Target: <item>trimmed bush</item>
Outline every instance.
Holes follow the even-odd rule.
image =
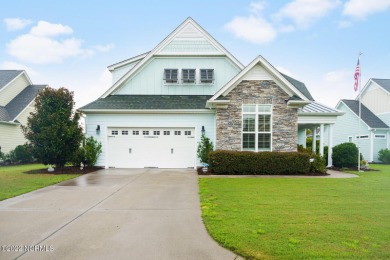
[[[210,167],[214,174],[256,175],[259,174],[269,175],[288,174],[292,175],[297,174],[304,174],[309,172],[310,168],[310,157],[307,153],[291,152],[259,152],[235,151],[217,150],[209,153],[209,161]]]
[[[390,164],[390,150],[388,149],[382,149],[378,152],[379,160],[382,161],[384,163]]]
[[[310,172],[315,173],[321,173],[325,174],[326,172],[326,159],[318,154],[316,156],[315,154],[314,160],[311,164],[310,167]]]
[[[358,162],[358,149],[356,145],[353,143],[347,142],[335,146],[334,148],[333,146],[333,151],[332,158],[334,166],[342,168],[345,167],[353,167],[357,166]]]
[[[25,163],[29,163],[33,161],[32,150],[31,152],[31,147],[26,144],[22,145],[19,145],[13,150],[14,154],[14,161],[16,162]]]
[[[102,151],[102,147],[101,143],[96,140],[91,136],[85,140],[85,156],[88,167],[92,167],[95,166],[96,163],[98,158]]]

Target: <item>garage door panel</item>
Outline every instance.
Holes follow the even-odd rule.
[[[109,167],[124,168],[141,168],[148,167],[171,168],[186,168],[195,166],[195,140],[194,136],[188,134],[194,134],[194,128],[139,128],[125,128],[121,129],[115,128],[111,128],[108,133],[115,133],[115,136],[109,136],[108,149],[108,155]],[[126,135],[121,135],[123,129],[130,134]],[[137,131],[138,135],[133,135],[133,131]]]

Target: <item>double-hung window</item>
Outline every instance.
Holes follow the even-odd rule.
[[[214,69],[200,69],[200,82],[203,83],[213,83],[214,79]]]
[[[272,151],[272,105],[243,105],[242,114],[243,114],[242,131],[242,150],[247,151]]]
[[[164,69],[164,79],[166,83],[178,83],[178,69]]]
[[[195,69],[182,69],[182,82],[185,83],[195,83]]]

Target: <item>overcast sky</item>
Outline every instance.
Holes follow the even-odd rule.
[[[220,0],[212,1],[77,1],[56,1],[23,1],[9,1],[0,8],[0,69],[26,69],[34,84],[48,84],[55,88],[63,86],[75,92],[76,107],[80,107],[96,99],[111,86],[111,77],[106,67],[112,64],[151,50],[188,17],[190,16],[245,65],[260,54],[279,70],[305,83],[316,100],[327,105],[334,107],[339,99],[354,99],[356,94],[353,89],[354,80],[353,76],[359,52],[364,52],[361,58],[362,86],[371,78],[390,78],[390,0],[347,0],[239,1]]]

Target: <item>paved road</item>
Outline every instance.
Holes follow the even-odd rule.
[[[208,235],[201,220],[197,181],[195,170],[121,169],[109,169],[82,176],[72,180],[0,202],[0,246],[13,246],[4,249],[18,252],[0,252],[0,259],[169,259],[236,259],[236,255],[221,247]]]

